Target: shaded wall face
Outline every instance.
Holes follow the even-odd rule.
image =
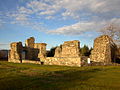
[[[25,41],[25,49],[24,47],[25,55],[25,59],[27,59],[30,60],[28,59],[32,60],[36,60],[38,57],[39,49],[33,47],[35,47],[35,41],[34,37],[31,37]]]
[[[22,51],[22,59],[31,60],[40,60],[41,57],[45,57],[46,55],[46,44],[36,43],[34,43],[34,47],[33,48],[29,47],[24,47]]]
[[[117,48],[116,55],[116,62],[119,63],[120,63],[120,48]]]
[[[61,57],[62,49],[59,45],[55,50],[55,54],[54,57]]]
[[[32,60],[35,60],[37,58],[36,53],[38,53],[38,50],[37,50],[33,48],[26,47],[26,52],[25,56],[26,54],[26,59],[30,60],[28,59]]]
[[[44,43],[36,43],[34,47],[34,48],[39,50],[38,57],[39,58],[46,57],[46,44]]]

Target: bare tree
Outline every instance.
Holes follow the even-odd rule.
[[[112,23],[106,26],[106,27],[101,30],[102,34],[105,34],[110,36],[114,41],[117,45],[120,45],[120,26],[118,24]]]

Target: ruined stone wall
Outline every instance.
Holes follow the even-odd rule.
[[[46,45],[48,44],[44,43],[35,43],[34,47],[37,51],[37,48],[39,50],[38,57],[39,58],[47,57],[46,56]]]
[[[112,39],[108,36],[107,35],[103,35],[99,37],[94,40],[94,46],[92,52],[91,51],[91,56],[90,57],[92,61],[97,62],[102,62],[109,63],[114,61],[116,57],[115,58],[116,54],[115,56],[116,48],[116,46]]]
[[[70,41],[64,42],[64,44],[59,47],[57,47],[56,52],[56,57],[46,57],[46,45],[48,44],[42,43],[34,43],[34,38],[30,37],[32,38],[27,39],[26,42],[25,47],[23,47],[21,42],[13,43],[11,43],[11,48],[9,56],[9,62],[20,63],[29,63],[40,64],[42,63],[46,65],[57,65],[72,66],[81,66],[80,48],[79,41]],[[24,60],[23,58],[24,55]],[[60,56],[57,56],[58,55]]]
[[[62,48],[63,47],[59,46],[55,49],[55,53],[54,57],[62,57],[61,55],[62,51]]]
[[[32,37],[31,37],[25,41],[25,47],[23,47],[21,42],[13,43],[11,43],[11,49],[9,55],[9,60],[12,60],[14,62],[18,60],[23,60],[21,59],[25,60],[23,59],[30,60],[38,60],[39,58],[39,61],[41,57],[46,57],[46,45],[48,44],[42,43],[35,43],[35,39]]]
[[[34,45],[35,41],[34,37],[32,37],[28,38],[25,42],[25,46],[30,48],[34,48]]]
[[[80,42],[76,40],[72,41],[68,41],[64,42],[64,44],[59,46],[55,49],[55,53],[54,57],[48,57],[44,60],[43,61],[45,65],[56,65],[71,66],[81,66],[81,62],[80,49]]]
[[[36,57],[34,55],[35,51],[34,53],[34,45],[35,41],[34,37],[32,37],[28,38],[25,42],[25,46],[24,50],[26,51],[26,59],[31,59],[29,60],[36,59]]]
[[[9,57],[8,61],[11,62],[21,62],[22,54],[22,47],[23,49],[22,44],[21,42],[13,42],[15,43],[11,43],[10,48],[11,46],[11,49],[9,53]]]
[[[119,60],[120,58],[120,48],[118,48],[116,54],[118,56],[116,56]]]
[[[80,42],[76,40],[72,41],[68,41],[64,42],[64,44],[56,48],[55,53],[55,55],[53,56],[58,57],[80,57]]]
[[[43,64],[48,65],[57,65],[70,66],[75,66],[80,67],[81,65],[81,58],[79,57],[71,58],[73,57],[66,57],[62,58],[58,57],[48,57],[42,61],[45,63]]]
[[[22,63],[26,63],[37,64],[41,64],[41,62],[40,61],[36,61],[26,60],[22,60]]]

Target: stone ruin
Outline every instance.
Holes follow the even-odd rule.
[[[63,44],[59,46],[55,49],[55,53],[54,57],[47,57],[46,52],[46,43],[35,43],[35,39],[32,37],[31,37],[25,41],[25,46],[22,45],[22,42],[15,42],[11,43],[11,49],[9,53],[9,57],[8,60],[9,62],[26,63],[44,64],[45,65],[57,65],[74,66],[81,66],[81,59],[80,46],[80,42],[76,40],[72,41],[67,41],[63,43]],[[102,35],[94,40],[94,46],[90,56],[91,61],[95,62],[110,63],[115,62],[119,62],[120,64],[120,50],[110,37],[106,35]]]
[[[64,44],[59,46],[59,47],[56,48],[54,57],[80,57],[80,42],[76,40],[72,41],[68,41],[64,42]]]
[[[91,56],[90,57],[93,62],[102,62],[107,63],[116,62],[117,54],[116,56],[117,52],[116,54],[117,50],[118,50],[116,45],[110,37],[106,35],[103,35],[99,37],[94,40],[94,45],[93,49],[91,53]]]
[[[23,47],[22,49],[22,43],[20,42],[13,42],[15,43],[11,43],[10,48],[11,46],[11,49],[9,53],[9,57],[8,61],[11,62],[21,62],[22,58],[22,51]]]
[[[80,49],[80,42],[76,40],[72,41],[68,41],[64,42],[64,44],[59,46],[56,48],[54,57],[47,57],[44,62],[44,63],[48,65],[59,65],[74,66],[81,66],[81,62]]]
[[[42,43],[35,43],[35,39],[32,37],[31,37],[25,41],[25,47],[23,47],[22,42],[15,42],[11,43],[10,48],[11,46],[11,49],[9,53],[9,57],[8,61],[11,62],[21,62],[26,59],[27,60],[39,60],[40,58],[44,58],[46,55],[46,45],[48,44]]]
[[[23,48],[22,42],[15,42],[11,43],[11,49],[9,53],[9,57],[8,61],[10,62],[21,63],[31,63],[42,64],[44,63],[46,65],[58,65],[75,66],[81,66],[80,48],[80,42],[76,40],[74,41],[68,41],[64,42],[64,44],[58,47],[57,48],[55,51],[55,56],[53,57],[46,57],[46,45],[48,44],[42,43],[35,43],[35,39],[32,37],[31,37],[25,41],[25,45]]]
[[[116,55],[116,59],[117,61],[115,62],[120,63],[120,47],[118,48],[117,49]]]

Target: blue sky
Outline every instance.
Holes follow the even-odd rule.
[[[47,43],[47,49],[52,48],[50,47],[56,46],[61,44],[65,41],[74,40],[79,40],[81,43],[81,47],[85,44],[92,48],[93,44],[93,41],[96,37],[100,35],[100,30],[110,23],[115,23],[119,24],[120,22],[120,0],[0,0],[0,49],[9,49],[9,44],[12,42],[22,41],[24,45],[25,40],[30,37],[35,37],[37,43],[43,42]]]

